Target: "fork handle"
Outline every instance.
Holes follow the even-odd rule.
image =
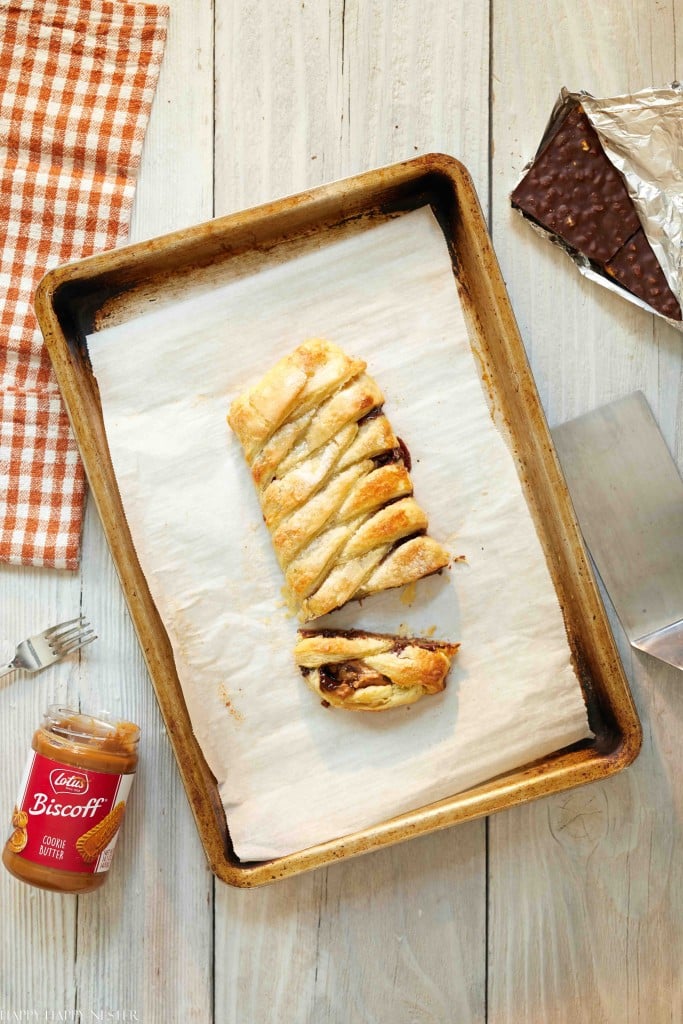
[[[13,672],[17,670],[17,667],[14,662],[10,662],[9,664],[2,668],[0,668],[0,679]]]

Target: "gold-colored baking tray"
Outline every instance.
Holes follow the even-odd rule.
[[[641,728],[588,561],[508,299],[469,174],[457,160],[434,154],[369,172],[266,205],[51,270],[39,286],[35,307],[81,452],[85,468],[211,868],[223,880],[236,886],[256,886],[611,775],[634,761],[641,744]],[[86,335],[109,323],[120,322],[198,287],[206,287],[261,261],[344,230],[362,230],[383,218],[430,204],[447,240],[473,346],[498,422],[509,436],[527,499],[538,530],[563,612],[574,661],[585,694],[595,737],[459,794],[341,838],[266,862],[242,863],[235,857],[217,787],[191,729],[168,638],[137,560],[111,464],[96,381],[89,365]]]

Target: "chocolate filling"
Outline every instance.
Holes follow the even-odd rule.
[[[412,467],[412,459],[408,447],[402,439],[403,438],[397,437],[398,443],[406,470],[409,472]]]
[[[402,461],[402,453],[400,448],[396,447],[371,458],[376,468],[379,468],[390,464],[394,464]]]
[[[358,426],[360,426],[364,423],[383,414],[383,406],[379,405],[374,408],[369,412],[362,417],[357,421]]]
[[[412,469],[412,463],[410,453],[404,441],[400,437],[397,438],[398,444],[396,447],[373,457],[372,461],[377,468],[390,464],[402,462],[408,472]]]
[[[325,638],[341,637],[350,639],[359,638],[372,638],[387,639],[392,641],[392,650],[399,651],[409,646],[416,646],[429,650],[439,650],[453,646],[445,642],[421,638],[402,637],[389,634],[367,632],[362,630],[324,629],[319,630],[309,629],[299,629],[299,635],[303,638],[310,638],[318,636]],[[321,674],[331,668],[340,667],[332,665],[325,665],[320,670]],[[353,664],[353,662],[347,662],[342,664]]]
[[[390,680],[382,674],[367,667],[361,660],[351,660],[346,662],[325,664],[319,668],[320,689],[327,692],[335,691],[342,699],[348,696],[356,690],[376,685],[390,685]]]

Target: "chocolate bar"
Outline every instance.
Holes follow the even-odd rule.
[[[622,287],[646,302],[656,311],[674,320],[682,320],[681,308],[642,229],[636,210],[621,177],[604,152],[596,132],[579,104],[569,107],[524,177],[512,194],[512,204],[527,216],[564,241],[567,246],[585,256],[601,271],[608,274]]]
[[[605,266],[605,269],[616,281],[664,315],[675,320],[681,320],[681,308],[675,296],[669,287],[658,261],[642,229],[639,229]]]

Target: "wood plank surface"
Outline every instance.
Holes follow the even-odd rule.
[[[609,610],[645,728],[644,750],[634,767],[611,780],[415,841],[257,891],[230,890],[210,876],[95,511],[87,509],[81,572],[71,574],[0,566],[0,648],[9,656],[19,638],[85,610],[101,633],[96,645],[36,677],[13,677],[0,681],[0,808],[11,809],[30,738],[43,710],[51,702],[108,708],[141,722],[144,750],[130,811],[107,886],[89,897],[62,897],[23,886],[0,870],[0,1020],[214,1021],[218,1024],[468,1024],[487,1020],[496,1024],[662,1024],[683,1021],[683,790],[679,733],[683,704],[680,674],[640,654],[633,655]],[[671,81],[681,73],[676,41],[683,36],[683,0],[646,2],[531,0],[524,4],[476,0],[172,0],[168,45],[145,146],[131,237],[140,239],[433,149],[459,156],[474,177],[550,424],[554,424],[640,387],[682,467],[683,344],[679,333],[579,276],[563,254],[538,237],[509,208],[508,195],[535,149],[561,85],[607,95]]]
[[[65,898],[20,884],[3,869],[0,873],[0,901],[6,926],[0,929],[0,1009],[6,1012],[71,1008],[75,1004],[76,897]],[[38,677],[10,676],[0,681],[0,743],[2,770],[0,774],[0,804],[2,808],[3,842],[9,827],[9,816],[15,803],[21,772],[29,752],[31,737],[47,705],[51,703],[68,703],[77,698],[82,668],[77,659],[53,666]],[[68,620],[78,614],[80,603],[80,582],[77,574],[2,566],[0,572],[0,645],[9,662],[18,641],[55,623]]]
[[[487,134],[472,129],[487,122],[488,60],[488,15],[486,3],[458,4],[460,16],[437,0],[421,3],[339,2],[326,5],[263,0],[243,5],[219,3],[216,36],[216,214],[220,214],[422,152],[440,150],[459,154],[473,172],[485,204],[488,160]],[[266,1020],[322,1024],[363,1021],[411,1024],[452,1020],[462,1024],[485,1020],[485,825],[479,822],[248,894],[216,883],[215,1020],[219,1024]]]
[[[142,728],[141,761],[126,822],[106,887],[87,897],[61,896],[26,887],[0,871],[0,899],[11,926],[0,930],[0,1019],[72,1020],[209,1021],[212,1013],[213,879],[208,870],[94,507],[87,508],[79,573],[0,567],[0,641],[5,652],[27,634],[77,615],[81,607],[98,630],[99,639],[79,657],[51,667],[36,677],[11,677],[0,684],[0,737],[2,745],[1,806],[11,809],[32,734],[47,704],[54,702],[89,709],[106,709],[138,722]],[[211,217],[213,176],[213,11],[210,0],[173,0],[167,47],[145,145],[131,234],[137,240]],[[191,921],[192,944],[186,942]],[[182,950],[183,970],[177,968]]]
[[[93,504],[85,523],[81,572],[83,605],[98,624],[101,635],[96,651],[96,676],[83,682],[82,699],[92,706],[104,705],[142,725],[141,759],[130,809],[107,884],[95,893],[78,899],[76,979],[77,1007],[85,1021],[92,1010],[135,1013],[142,1022],[209,1021],[212,1013],[213,879],[208,869],[141,654]],[[213,149],[213,12],[210,0],[177,0],[172,4],[166,53],[147,135],[145,157],[137,191],[131,236],[135,241],[209,218],[212,213]]]
[[[490,821],[489,1021],[496,1022],[611,1024],[617,1021],[657,1024],[683,1019],[683,899],[681,885],[681,753],[672,733],[683,712],[681,674],[644,655],[632,655],[612,612],[611,619],[644,725],[644,750],[633,767],[613,779],[511,811]],[[643,389],[680,465],[681,335],[667,325],[581,277],[564,254],[539,237],[509,209],[509,194],[534,152],[561,85],[607,97],[676,79],[676,31],[683,29],[683,4],[669,3],[620,5],[530,0],[521,19],[514,5],[496,4],[493,37],[493,238],[550,424],[555,424],[638,388]]]

